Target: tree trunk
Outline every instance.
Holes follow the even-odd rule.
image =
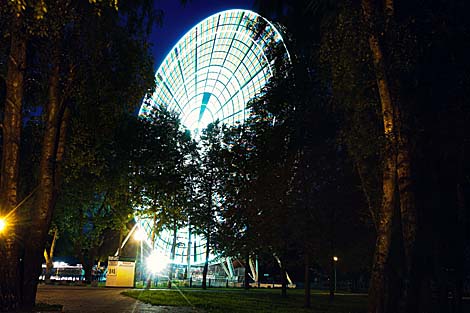
[[[466,230],[470,229],[468,224],[469,220],[466,214],[466,208],[465,195],[461,184],[457,183],[456,187],[458,216],[459,223],[458,224],[459,228],[457,234],[457,239],[460,243],[456,245],[459,249],[456,260],[456,285],[454,299],[455,313],[462,313],[463,311],[464,280],[465,274],[465,261],[464,250],[466,234]],[[463,155],[459,160],[459,170],[463,168],[462,164],[463,162]]]
[[[58,47],[56,47],[54,53],[49,83],[49,100],[46,112],[46,123],[43,138],[39,173],[40,191],[33,211],[31,215],[32,223],[30,231],[30,240],[25,244],[24,267],[23,298],[23,305],[25,309],[33,308],[35,301],[38,279],[41,272],[42,255],[56,202],[58,191],[56,181],[56,155],[58,148],[59,134],[63,112],[59,101],[60,77],[59,58]]]
[[[86,284],[87,284],[91,283],[92,279],[92,270],[94,263],[95,254],[94,251],[97,248],[93,248],[88,250],[88,257],[86,257],[84,253],[81,253],[80,258],[80,260],[82,264],[84,272],[84,279]]]
[[[187,258],[187,267],[186,272],[185,279],[187,279],[191,277],[191,243],[192,245],[191,238],[192,234],[191,233],[191,224],[189,218],[188,221],[188,239]]]
[[[412,282],[413,272],[413,263],[416,238],[416,209],[414,193],[410,190],[411,180],[410,160],[409,158],[408,151],[399,151],[402,149],[399,149],[397,162],[398,164],[397,174],[400,203],[401,225],[405,260],[404,279],[402,289],[402,295],[405,307],[413,306],[411,305],[416,302],[416,298],[418,295],[413,292],[413,286],[416,282]]]
[[[414,265],[416,237],[417,225],[417,218],[415,194],[412,185],[411,160],[409,144],[407,136],[402,131],[402,119],[400,115],[400,111],[397,107],[395,115],[397,130],[397,177],[400,206],[400,211],[402,235],[405,261],[404,278],[402,292],[406,312],[413,312],[417,310],[417,298],[418,296],[416,287],[418,283],[413,281]]]
[[[62,176],[61,175],[62,163],[65,151],[65,146],[67,129],[70,116],[70,111],[66,107],[64,113],[61,123],[59,134],[59,139],[56,157],[56,167],[55,178],[56,184],[60,184]],[[45,248],[44,253],[46,263],[45,283],[50,283],[50,278],[53,267],[53,258],[54,254],[55,246],[57,239],[58,229],[57,231],[57,227],[54,231],[53,239],[51,245],[49,254]]]
[[[22,23],[22,18],[16,16],[14,30],[11,34],[11,42],[10,53],[8,63],[6,85],[6,96],[2,133],[3,140],[1,166],[0,192],[1,198],[7,206],[0,209],[3,216],[11,210],[17,203],[17,196],[19,165],[19,156],[21,132],[21,115],[23,95],[24,91],[23,86],[24,79],[23,74],[26,64],[26,37],[21,33]]]
[[[58,143],[56,155],[56,160],[55,181],[57,186],[60,186],[62,181],[62,174],[63,164],[62,164],[65,153],[65,149],[68,129],[69,125],[70,117],[70,110],[66,105],[63,109],[63,114],[60,123]]]
[[[211,231],[212,217],[212,180],[211,180],[209,185],[208,194],[208,201],[207,214],[206,219],[207,217],[206,232],[206,249],[205,262],[203,270],[203,275],[202,288],[205,289],[207,288],[207,284],[206,282],[207,280],[208,264],[210,248]]]
[[[6,84],[6,98],[4,112],[2,140],[3,140],[0,178],[0,217],[8,216],[7,223],[7,231],[0,235],[0,289],[0,308],[6,311],[15,310],[20,306],[21,298],[21,279],[19,270],[20,266],[18,244],[15,238],[21,237],[18,233],[18,227],[14,224],[19,219],[17,213],[10,211],[17,205],[17,196],[19,165],[19,156],[21,129],[21,114],[23,95],[23,74],[26,64],[26,38],[22,32],[22,16],[20,12],[14,19],[14,26],[12,27],[10,52],[8,62]]]
[[[174,262],[176,254],[177,234],[177,230],[176,219],[174,219],[173,226],[173,238],[171,254],[171,262],[170,266],[168,283],[167,288],[170,289],[171,289],[171,282],[173,278],[174,272]]]
[[[49,257],[47,250],[47,248],[45,248],[44,251],[44,255],[46,266],[44,277],[45,281],[46,284],[50,284],[51,270],[52,272],[53,267],[53,263],[51,259]]]
[[[151,252],[149,253],[153,253],[155,245],[156,229],[157,215],[158,214],[154,213],[153,220],[153,225],[151,235]],[[150,275],[148,275],[146,285],[146,289],[147,289],[151,288],[152,280],[152,276]],[[122,244],[119,244],[119,248],[120,246]]]
[[[56,158],[55,182],[58,187],[62,178],[61,172],[62,168],[62,163],[65,150],[66,135],[70,114],[69,110],[66,108],[61,122],[59,134],[58,144]],[[44,251],[46,262],[46,267],[45,282],[50,284],[50,278],[53,267],[53,258],[55,249],[55,245],[57,241],[58,237],[58,232],[57,227],[54,231],[53,239],[51,245],[49,253],[48,254],[46,248]],[[46,258],[47,253],[48,257]]]
[[[283,297],[287,297],[287,286],[288,282],[287,281],[287,270],[283,261],[281,264],[281,296]]]
[[[85,278],[84,276],[85,282],[86,284],[90,284],[92,280],[92,263],[89,262],[91,261],[89,261],[84,264],[83,265],[84,272]]]
[[[368,29],[368,40],[374,66],[376,79],[381,105],[385,139],[386,140],[382,175],[383,179],[382,184],[383,193],[377,228],[377,237],[375,253],[371,273],[371,277],[369,289],[369,313],[378,313],[385,312],[385,285],[386,263],[389,258],[392,229],[393,208],[394,208],[396,185],[396,144],[394,114],[394,108],[390,91],[389,83],[386,75],[385,64],[382,49],[380,46],[374,21],[375,11],[372,0],[362,0],[362,11],[365,24]],[[388,1],[387,7],[393,7],[393,1]]]
[[[382,203],[379,220],[375,251],[371,273],[369,292],[369,313],[379,313],[385,311],[385,285],[386,265],[390,252],[392,232],[392,225],[395,197],[395,191],[396,171],[394,170],[395,162],[393,156],[388,156],[383,169],[383,188]]]
[[[304,282],[305,288],[304,303],[304,307],[309,308],[311,305],[311,297],[310,276],[310,256],[307,250],[306,252],[305,250],[304,263],[305,270],[304,275]]]
[[[208,228],[206,236],[207,239],[206,244],[206,250],[205,261],[203,271],[203,273],[202,288],[205,289],[207,288],[207,282],[206,284],[207,279],[208,267],[209,258],[210,246],[210,231]]]
[[[46,283],[50,283],[51,272],[53,268],[53,258],[57,236],[58,231],[55,228],[52,241],[49,253],[46,248],[45,250],[44,248],[44,256],[46,263],[45,281]]]

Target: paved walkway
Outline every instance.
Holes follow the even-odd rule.
[[[37,302],[52,304],[62,304],[65,313],[159,313],[181,313],[200,312],[190,308],[184,307],[154,306],[139,301],[129,297],[124,296],[119,293],[126,289],[68,286],[38,285]]]

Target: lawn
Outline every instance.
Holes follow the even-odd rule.
[[[210,289],[205,291],[198,289],[181,289],[173,290],[128,290],[123,292],[123,294],[155,305],[178,306],[190,306],[201,309],[208,313],[231,313],[264,312],[287,313],[299,312],[322,313],[326,312],[331,313],[362,313],[366,312],[366,307],[367,297],[363,295],[345,294],[337,295],[333,303],[329,303],[328,295],[326,293],[312,292],[312,307],[308,309],[303,308],[303,290],[289,290],[287,299],[280,296],[280,290],[264,289],[255,289],[247,291],[238,289]]]
[[[32,312],[44,313],[49,312],[62,312],[63,306],[59,304],[53,304],[41,303],[37,303],[34,308]]]

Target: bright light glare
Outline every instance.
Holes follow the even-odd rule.
[[[0,232],[3,232],[5,229],[7,224],[5,219],[4,218],[0,218]]]
[[[139,241],[140,241],[144,240],[145,236],[145,234],[141,228],[139,226],[135,231],[133,236],[134,240]]]
[[[337,256],[334,256],[333,259],[336,263],[338,260],[339,260]]]
[[[165,255],[159,254],[155,250],[147,257],[146,262],[147,270],[153,274],[160,272],[165,269],[168,263],[168,259]]]

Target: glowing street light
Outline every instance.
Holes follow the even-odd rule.
[[[1,233],[6,229],[7,225],[6,219],[4,218],[0,218],[0,233]]]
[[[139,241],[140,241],[144,240],[145,236],[144,232],[140,229],[142,228],[137,228],[136,231],[135,231],[133,236],[134,240]]]
[[[156,250],[155,250],[147,257],[146,261],[147,269],[153,274],[160,272],[165,269],[168,263],[168,259],[162,254],[158,254]]]

